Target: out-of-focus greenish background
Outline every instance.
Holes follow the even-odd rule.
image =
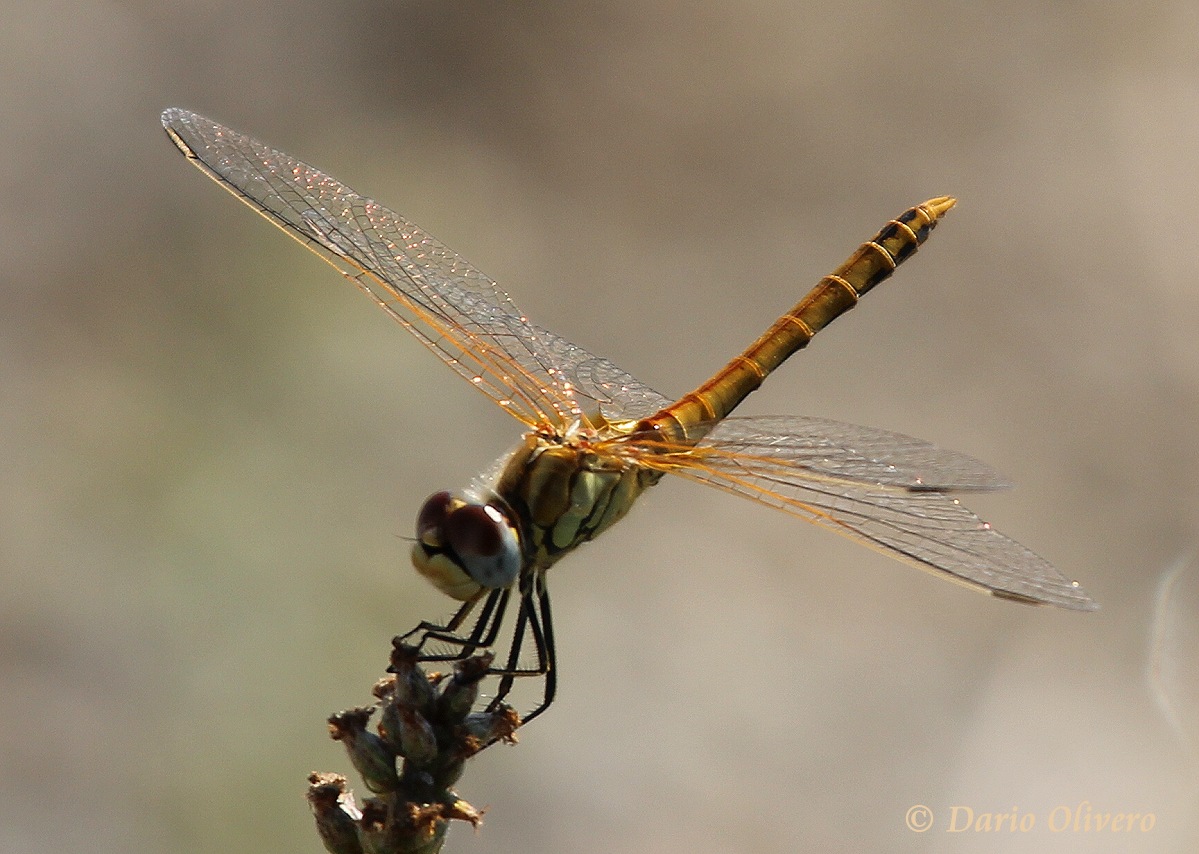
[[[1096,615],[1032,609],[973,594],[752,504],[681,482],[663,483],[622,525],[553,571],[562,685],[558,704],[511,748],[494,748],[470,765],[461,794],[490,811],[480,834],[455,828],[449,850],[465,852],[1195,851],[1199,797],[1199,567],[1199,276],[1194,247],[1199,228],[1199,8],[1193,3],[837,3],[130,2],[8,3],[0,36],[0,373],[3,476],[0,481],[0,851],[23,852],[320,851],[301,794],[309,770],[349,770],[323,728],[327,713],[366,701],[394,633],[450,607],[410,571],[404,537],[427,493],[461,484],[514,440],[518,430],[340,279],[194,172],[159,130],[158,112],[171,104],[200,111],[310,161],[419,222],[505,285],[532,317],[669,393],[685,392],[738,350],[888,218],[929,196],[950,192],[962,200],[916,259],[773,378],[743,411],[811,414],[886,427],[976,454],[1013,478],[1020,489],[972,502],[996,524],[1052,560],[1104,605]],[[1098,812],[1154,813],[1152,833],[1048,832],[1051,811],[1086,801]],[[951,806],[1037,816],[1030,834],[946,833]],[[910,806],[928,804],[938,823],[921,836],[904,825]]]

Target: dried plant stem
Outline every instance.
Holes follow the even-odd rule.
[[[513,743],[520,718],[507,704],[479,712],[472,711],[479,694],[479,683],[487,674],[493,658],[489,652],[459,661],[452,675],[426,673],[418,663],[415,649],[397,640],[392,644],[390,675],[376,683],[372,692],[378,701],[373,706],[348,709],[329,717],[330,735],[343,744],[356,771],[373,795],[358,806],[344,776],[317,772],[309,776],[308,798],[321,839],[330,854],[436,854],[441,851],[451,821],[459,820],[478,828],[483,814],[458,797],[452,788],[462,775],[467,759],[498,740]],[[380,714],[375,732],[366,727],[376,710]]]

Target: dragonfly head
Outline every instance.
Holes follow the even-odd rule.
[[[442,491],[429,497],[417,516],[417,539],[412,548],[412,559],[417,571],[444,593],[463,602],[470,599],[482,590],[506,587],[516,580],[522,566],[522,556],[517,531],[506,512],[494,502],[481,501],[470,495],[461,496]]]

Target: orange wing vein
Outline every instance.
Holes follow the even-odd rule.
[[[463,377],[527,425],[560,430],[581,416],[580,398],[594,402],[610,417],[641,417],[670,402],[612,364],[531,323],[507,294],[493,281],[413,223],[310,166],[260,142],[193,113],[172,108],[162,114],[163,125],[171,139],[200,170],[337,269]]]
[[[924,441],[885,431],[809,417],[726,418],[696,447],[636,441],[638,463],[741,495],[841,534],[915,566],[999,596],[1079,610],[1093,610],[1097,606],[1079,586],[1025,546],[999,533],[947,492],[1001,489],[1009,484],[986,465],[966,455],[940,449]]]

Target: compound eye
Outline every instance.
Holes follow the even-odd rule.
[[[442,531],[451,508],[452,500],[450,493],[446,491],[441,491],[429,497],[419,512],[416,524],[417,537],[423,542],[440,544],[442,536]]]
[[[516,580],[522,567],[522,554],[517,532],[505,515],[498,507],[488,504],[468,504],[453,507],[445,518],[441,530],[445,538],[448,555],[471,579],[483,588],[494,589],[508,586]]]
[[[451,549],[463,559],[496,557],[504,545],[503,530],[504,522],[502,517],[495,508],[485,505],[466,505],[452,512],[444,520],[444,530],[446,539]]]

